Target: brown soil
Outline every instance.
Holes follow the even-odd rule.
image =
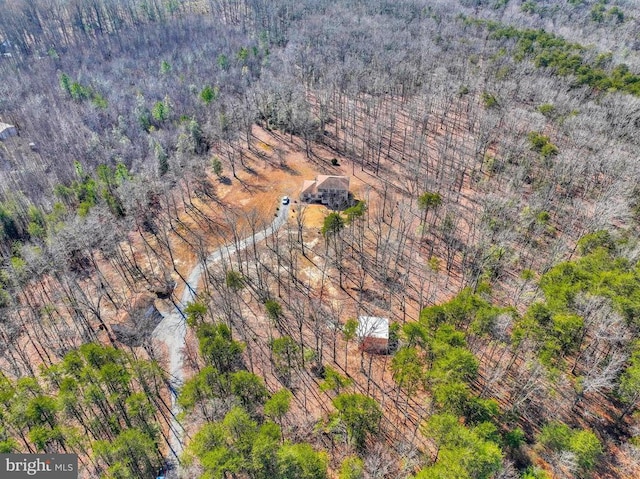
[[[146,247],[139,234],[131,234],[132,256],[151,279],[169,275],[178,283],[173,297],[181,297],[184,284],[180,277],[186,277],[198,260],[195,246],[200,245],[205,253],[229,242],[231,228],[238,228],[241,238],[250,235],[250,224],[257,223],[259,227],[270,223],[285,194],[292,199],[289,228],[296,237],[296,216],[299,212],[298,192],[303,181],[319,174],[345,174],[351,177],[351,191],[357,199],[366,199],[369,210],[376,213],[387,207],[389,211],[380,227],[381,235],[398,228],[399,210],[393,207],[415,199],[408,186],[414,179],[406,177],[393,153],[409,117],[399,111],[394,129],[389,129],[389,149],[378,164],[339,157],[329,146],[347,141],[336,124],[334,137],[327,139],[328,146],[314,145],[312,158],[306,158],[301,140],[254,126],[252,148],[242,148],[245,166],[238,161],[235,166],[237,178],[233,177],[222,146],[215,151],[225,162],[225,174],[229,181],[222,181],[208,172],[208,181],[214,186],[216,201],[201,197],[192,199],[192,207],[186,207],[180,198],[193,192],[184,182],[172,192],[177,204],[177,218],[172,220],[176,230],[167,232],[178,272],[173,272],[166,255],[163,263],[144,253]],[[423,241],[418,233],[422,220],[421,215],[407,215],[406,219],[413,255],[388,271],[400,274],[386,278],[368,276],[362,285],[358,283],[359,259],[346,256],[343,289],[338,286],[338,272],[332,265],[324,266],[325,240],[319,232],[328,210],[320,204],[305,207],[303,236],[307,250],[306,258],[298,253],[299,281],[311,287],[306,296],[277,289],[281,303],[307,301],[322,304],[341,323],[362,313],[387,317],[401,324],[418,318],[422,307],[451,299],[465,283],[461,253],[448,251],[443,238],[427,234]],[[423,391],[408,397],[396,388],[390,370],[390,357],[362,355],[354,340],[348,344],[337,334],[335,356],[331,338],[326,338],[324,362],[354,380],[352,391],[367,393],[379,401],[384,411],[381,436],[396,451],[392,461],[399,463],[400,447],[409,440],[415,441],[422,453],[434,452],[418,430],[420,423],[430,412],[429,397]],[[314,441],[330,452],[334,471],[342,455],[351,451],[332,435],[312,433],[313,427],[332,411],[331,394],[319,392],[317,377],[305,370],[294,375],[292,389],[296,392],[291,412],[285,419],[284,426],[294,438]],[[252,370],[264,378],[270,392],[283,387],[270,362],[269,340],[280,333],[266,317],[262,304],[245,291],[242,295],[242,311],[249,334],[234,330],[235,335],[248,343],[252,353]],[[478,197],[482,193],[469,174],[458,177],[438,179],[437,187],[445,199],[445,206],[455,204],[456,235],[472,244],[476,239],[475,216]],[[460,110],[446,115],[430,136],[428,149],[431,161],[437,162],[441,155],[439,146],[451,131],[459,142],[472,150],[473,139],[460,105]],[[145,283],[123,284],[112,263],[98,256],[100,270],[106,281],[115,285],[116,304],[103,303],[102,313],[106,322],[115,321],[119,309],[145,288]],[[194,372],[197,345],[194,335],[189,331],[186,344],[193,362],[185,365],[186,378]],[[365,239],[368,257],[377,257],[376,244],[377,234],[369,230]],[[493,356],[482,363],[481,377],[487,377],[499,366]],[[449,270],[433,271],[428,263],[435,257],[444,266],[448,252],[451,258]],[[302,333],[307,347],[314,344],[312,325],[306,324]],[[277,267],[264,244],[259,247],[266,264],[274,271]],[[88,279],[81,284],[90,297],[98,294],[95,286]],[[286,312],[287,332],[297,338],[292,315]],[[442,211],[433,214],[431,227],[443,220]],[[153,235],[145,234],[145,238],[154,249],[159,246]],[[162,301],[157,307],[165,311],[173,307],[171,301]],[[24,348],[37,358],[35,348],[25,339]],[[357,121],[363,132],[369,119],[362,117]],[[29,294],[40,295],[41,285],[34,285]],[[288,233],[286,226],[278,235],[283,242]],[[186,436],[197,430],[199,424],[192,423]],[[163,357],[163,345],[155,345],[158,356]],[[337,158],[341,166],[331,166],[331,158]],[[107,342],[106,332],[99,332],[101,340]],[[61,317],[67,318],[60,300]],[[218,313],[213,300],[212,317]],[[383,178],[394,179],[386,186]]]

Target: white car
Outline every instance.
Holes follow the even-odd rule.
[[[282,204],[284,205],[288,205],[290,201],[289,197],[288,196],[284,196],[282,199]]]

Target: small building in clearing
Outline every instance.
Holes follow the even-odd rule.
[[[368,316],[360,316],[358,319],[358,325],[356,331],[356,335],[358,339],[360,349],[371,354],[387,354],[389,350],[389,319],[380,317]]]
[[[319,202],[332,208],[338,208],[348,205],[349,197],[349,177],[344,176],[326,175],[318,175],[315,180],[308,180],[304,181],[300,195],[301,202]]]
[[[156,295],[148,292],[137,294],[131,301],[131,305],[128,311],[121,312],[115,324],[110,324],[111,329],[116,339],[120,342],[131,347],[139,347],[149,340],[155,327],[162,321],[163,317],[155,305],[155,301]]]
[[[15,126],[8,124],[0,122],[0,141],[3,141],[12,136],[18,135],[17,134],[17,130]]]

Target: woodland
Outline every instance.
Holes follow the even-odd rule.
[[[219,479],[469,479],[640,478],[640,160],[640,4],[625,0],[0,0],[0,122],[16,125],[18,135],[0,141],[0,453],[78,453],[81,478],[126,479],[156,477]],[[297,196],[303,181],[320,174],[349,175],[353,202],[340,211],[299,203]],[[172,371],[170,347],[153,335],[155,322],[177,309],[186,328],[178,379]],[[369,354],[362,349],[357,327],[361,315],[390,318],[389,354]],[[286,223],[263,240],[245,245],[242,240],[268,228],[282,207],[281,196],[292,197]],[[196,289],[187,281],[194,267],[201,267],[202,280]],[[191,287],[194,300],[180,305],[181,294]]]

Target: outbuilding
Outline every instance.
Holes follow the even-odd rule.
[[[358,325],[356,331],[356,335],[358,339],[360,349],[371,354],[387,354],[389,350],[389,318],[369,316],[360,316],[358,319]]]
[[[18,135],[17,134],[17,130],[15,126],[5,123],[0,122],[0,141],[4,141],[10,137]]]

